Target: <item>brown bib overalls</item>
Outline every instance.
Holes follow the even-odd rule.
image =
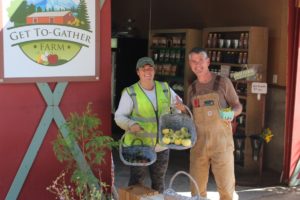
[[[234,148],[231,125],[220,118],[219,113],[220,106],[218,93],[214,91],[205,94],[192,97],[193,113],[197,131],[197,141],[195,145],[191,150],[190,157],[190,173],[192,177],[194,177],[199,187],[200,195],[206,197],[207,195],[207,186],[209,175],[209,169],[211,167],[216,183],[218,192],[219,192],[221,200],[232,200],[235,187],[234,164],[234,159],[233,152]],[[195,189],[192,184],[192,192],[195,196]]]

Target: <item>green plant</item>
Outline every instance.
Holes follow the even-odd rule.
[[[105,162],[104,157],[110,151],[112,147],[118,146],[118,142],[114,141],[110,136],[106,136],[98,129],[101,124],[101,121],[96,114],[92,112],[91,103],[89,103],[85,111],[80,115],[77,113],[70,113],[70,117],[66,121],[63,126],[68,132],[67,137],[63,137],[60,130],[57,137],[53,142],[53,149],[57,159],[61,162],[66,164],[66,169],[64,173],[63,171],[47,190],[55,194],[60,199],[75,199],[94,200],[103,199],[105,189],[108,185],[106,183],[101,181],[101,174],[100,165]],[[76,142],[78,145],[84,158],[91,169],[92,173],[87,170],[80,167],[74,158],[74,152]],[[65,176],[66,172],[70,173],[70,185],[66,185]]]

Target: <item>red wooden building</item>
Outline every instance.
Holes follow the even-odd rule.
[[[20,166],[42,117],[47,106],[35,83],[25,83],[21,84],[0,84],[0,125],[1,129],[0,140],[0,156],[2,159],[0,167],[0,199],[5,199],[10,191],[14,192],[18,190],[11,186]],[[111,60],[111,0],[102,0],[99,2],[104,2],[101,10],[96,10],[100,16],[100,20],[99,24],[101,33],[97,42],[101,44],[99,49],[97,49],[97,56],[101,57],[100,64],[100,74],[99,81],[91,82],[70,82],[59,105],[63,114],[67,117],[70,112],[77,112],[81,113],[85,108],[88,102],[93,102],[93,108],[98,114],[102,122],[101,130],[107,135],[111,135],[111,75],[112,71]],[[299,101],[300,97],[300,76],[299,68],[300,64],[299,42],[300,32],[300,3],[296,0],[289,0],[289,18],[288,37],[289,41],[288,72],[287,101],[285,149],[284,170],[284,178],[293,183],[299,181],[299,171],[300,167],[299,156],[300,105]],[[17,194],[19,200],[35,199],[52,200],[54,196],[45,189],[47,187],[64,167],[54,156],[51,143],[57,135],[58,128],[55,123],[51,123],[39,150],[28,174],[22,182],[17,185],[21,189]],[[71,12],[45,12],[43,13],[35,13],[27,17],[27,24],[42,24],[46,23],[65,24],[74,17]],[[101,167],[104,180],[111,185],[111,156],[107,155],[105,165]],[[56,83],[51,83],[52,89],[54,89]],[[294,8],[297,1],[299,6]],[[0,50],[5,53],[5,48]],[[28,164],[24,163],[26,169]]]
[[[58,127],[53,119],[51,122],[40,146],[35,148],[34,162],[31,167],[28,163],[23,162],[31,145],[35,146],[36,142],[32,142],[44,112],[50,106],[48,106],[35,83],[26,83],[12,84],[8,83],[0,85],[0,107],[1,111],[0,116],[0,125],[1,129],[0,140],[0,157],[6,159],[1,161],[0,170],[0,199],[6,199],[33,200],[37,199],[50,200],[54,199],[54,195],[47,191],[46,189],[64,168],[64,165],[59,162],[54,156],[51,142],[56,138],[58,131]],[[70,82],[67,87],[59,104],[59,107],[66,119],[71,111],[81,113],[85,109],[88,102],[93,102],[93,111],[97,113],[102,122],[101,131],[107,135],[111,135],[111,101],[110,97],[111,79],[111,59],[110,42],[111,30],[110,26],[111,22],[111,0],[106,0],[100,8],[98,2],[96,14],[100,16],[100,20],[97,24],[102,33],[97,35],[97,42],[101,43],[96,51],[97,57],[102,57],[99,64],[100,72],[99,81],[75,82]],[[37,20],[33,23],[51,23],[62,24],[73,17],[70,12],[47,12],[43,13],[36,13],[27,17],[27,23],[31,23],[30,20]],[[108,153],[105,158],[106,162],[101,166],[102,178],[108,185],[111,185],[111,157]],[[30,168],[27,175],[17,174],[20,168]],[[50,86],[54,92],[57,83],[51,83]],[[16,178],[22,176],[24,180],[15,182]],[[10,198],[9,195],[17,196],[17,198]],[[53,22],[49,21],[52,16]],[[1,64],[4,61],[0,59]],[[3,45],[1,40],[1,46]]]
[[[27,24],[67,24],[68,22],[72,22],[75,18],[72,13],[71,11],[61,11],[59,12],[37,12],[27,16],[26,21]]]

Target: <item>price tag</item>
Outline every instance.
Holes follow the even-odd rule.
[[[252,93],[259,94],[267,94],[267,83],[255,82],[252,83],[251,91]]]
[[[251,91],[252,93],[257,94],[257,99],[260,100],[261,96],[261,94],[267,94],[267,83],[255,82],[252,83]]]

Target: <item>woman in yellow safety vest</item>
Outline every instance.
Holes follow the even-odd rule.
[[[179,110],[183,110],[181,100],[178,96],[169,86],[166,82],[154,81],[155,71],[155,65],[153,61],[150,57],[142,57],[137,62],[136,69],[139,80],[138,82],[124,89],[117,109],[115,113],[115,121],[117,125],[125,131],[125,133],[133,133],[125,135],[124,142],[127,145],[131,145],[136,133],[147,133],[147,136],[142,138],[144,143],[149,145],[157,143],[158,125],[159,118],[161,115],[170,111],[170,106],[173,105]],[[156,145],[155,149],[157,153],[157,159],[153,164],[149,166],[149,172],[151,180],[151,184],[152,189],[162,192],[164,191],[164,181],[169,159],[169,150],[163,146]],[[130,166],[130,176],[129,185],[142,184],[145,178],[148,167],[134,166]]]

